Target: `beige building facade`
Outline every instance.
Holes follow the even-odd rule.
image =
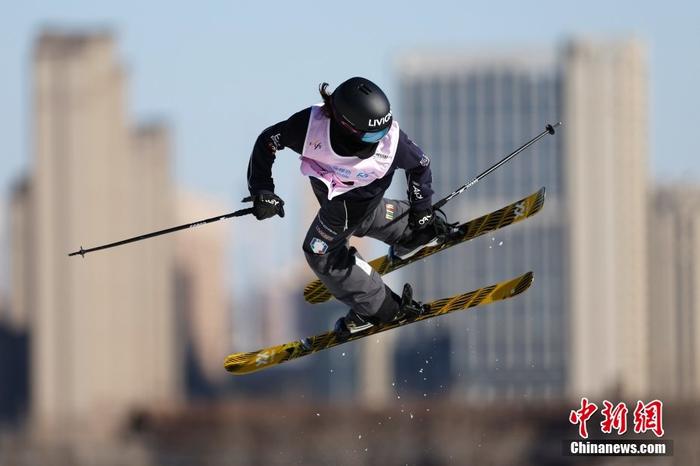
[[[636,41],[583,41],[570,42],[563,54],[564,143],[566,203],[569,237],[569,292],[571,320],[570,392],[572,396],[601,396],[612,391],[619,391],[628,396],[642,396],[648,388],[647,305],[647,251],[648,123],[648,68],[645,47]]]
[[[38,433],[53,438],[87,434],[102,435],[122,426],[134,409],[177,400],[182,392],[176,350],[172,280],[173,245],[169,241],[142,243],[94,253],[83,258],[67,256],[67,252],[139,234],[150,228],[169,226],[173,219],[167,135],[161,128],[130,129],[126,104],[126,78],[117,60],[114,40],[109,33],[80,34],[48,31],[42,34],[36,44],[33,60],[33,156],[26,196],[18,193],[15,213],[17,231],[12,242],[23,250],[29,248],[33,254],[18,261],[17,276],[31,279],[14,281],[13,294],[32,303],[19,305],[29,316],[31,335],[31,406],[33,423]]]
[[[700,399],[700,187],[686,185],[682,186],[661,186],[656,188],[650,197],[649,226],[649,256],[650,268],[648,292],[649,306],[649,355],[650,393],[663,399]]]
[[[223,368],[223,359],[231,350],[232,331],[230,313],[230,300],[227,288],[226,264],[228,259],[226,246],[231,227],[225,221],[192,230],[176,234],[177,288],[176,292],[178,312],[186,326],[181,334],[182,340],[190,342],[194,360],[202,374],[209,383],[216,383],[229,376]],[[178,223],[187,223],[225,213],[227,208],[216,202],[188,192],[180,191],[177,196],[177,211]]]

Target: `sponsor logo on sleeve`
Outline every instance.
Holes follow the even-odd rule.
[[[421,200],[423,199],[423,195],[419,187],[415,184],[413,184],[412,187],[413,198],[416,200]]]
[[[270,139],[267,144],[268,149],[269,149],[274,155],[278,149],[279,150],[283,149],[283,147],[280,141],[281,135],[282,134],[278,133],[271,136]]]
[[[270,138],[276,149],[281,149],[282,147],[280,140],[281,136],[281,133],[276,133],[278,134],[275,134]]]

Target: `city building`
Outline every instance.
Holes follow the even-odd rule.
[[[572,41],[562,52],[564,119],[567,125],[564,135],[565,184],[567,197],[565,209],[568,216],[567,263],[571,350],[569,385],[576,394],[601,394],[605,391],[615,390],[630,396],[647,393],[648,385],[648,351],[646,335],[649,328],[647,309],[647,245],[649,94],[646,48],[636,40],[622,41]]]
[[[650,269],[648,290],[649,308],[649,332],[648,336],[650,360],[650,393],[663,399],[696,399],[700,398],[700,319],[700,200],[700,187],[687,185],[657,187],[650,197],[649,226],[649,263],[654,265]]]
[[[441,356],[435,383],[450,383],[454,397],[476,399],[531,397],[599,396],[614,390],[630,395],[645,392],[647,348],[638,336],[647,330],[645,297],[646,263],[646,227],[645,208],[647,173],[647,79],[644,47],[633,41],[597,41],[575,40],[556,51],[539,50],[495,51],[408,55],[400,62],[400,120],[404,129],[431,157],[436,200],[454,190],[544,129],[546,123],[565,122],[563,127],[447,205],[448,218],[461,221],[488,212],[546,186],[548,199],[542,212],[525,222],[471,242],[406,270],[406,280],[415,284],[422,300],[446,296],[534,270],[535,286],[516,300],[404,330],[403,340],[419,343],[430,338],[441,342]],[[395,370],[412,374],[417,363]]]
[[[9,237],[13,247],[8,247],[10,279],[12,290],[5,320],[13,328],[26,330],[29,324],[30,314],[32,307],[33,294],[31,285],[32,273],[31,267],[33,254],[32,247],[33,230],[31,208],[31,192],[29,179],[24,175],[14,185],[11,189],[11,196],[9,206]]]
[[[220,384],[227,374],[222,365],[223,358],[231,351],[232,331],[230,313],[230,304],[226,271],[228,256],[226,246],[230,231],[229,224],[222,222],[186,231],[175,235],[176,245],[177,278],[176,297],[178,313],[184,325],[180,333],[181,339],[187,343],[190,354],[185,356],[194,367],[188,367],[190,379],[199,376],[204,384],[210,387]],[[226,212],[226,208],[216,202],[188,192],[181,191],[178,195],[177,206],[177,223],[189,223],[197,220],[216,216]]]
[[[120,239],[172,224],[173,215],[166,134],[158,127],[131,129],[126,108],[126,79],[111,33],[101,31],[85,33],[46,30],[36,41],[32,65],[33,91],[32,147],[34,152],[28,178],[15,191],[13,211],[13,248],[20,256],[14,260],[12,294],[19,303],[16,312],[29,322],[31,341],[31,385],[30,406],[33,426],[41,438],[69,440],[83,435],[104,436],[123,426],[135,410],[178,401],[181,391],[173,299],[173,245],[169,241],[140,243],[90,254],[84,258],[67,256],[71,251]]]

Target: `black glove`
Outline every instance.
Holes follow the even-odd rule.
[[[418,210],[412,208],[409,213],[409,223],[410,227],[414,230],[419,230],[427,227],[433,224],[435,217],[431,206],[427,208]]]
[[[259,220],[267,219],[277,215],[284,218],[284,201],[278,196],[272,192],[268,191],[262,191],[258,193],[245,198],[244,198],[242,202],[253,202],[253,215]]]

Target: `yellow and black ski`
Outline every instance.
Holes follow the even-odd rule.
[[[469,292],[434,301],[428,304],[429,311],[418,317],[390,323],[376,325],[362,332],[355,334],[344,340],[338,339],[333,331],[326,332],[321,334],[285,344],[265,348],[257,351],[231,354],[225,359],[224,366],[231,373],[240,375],[257,371],[294,359],[298,358],[348,342],[389,330],[400,326],[460,310],[483,305],[510,298],[522,293],[529,288],[533,280],[533,273],[529,272],[521,276]]]
[[[534,215],[542,209],[545,199],[545,187],[523,199],[522,199],[493,212],[459,225],[461,233],[441,245],[425,248],[413,256],[404,260],[393,258],[387,255],[375,259],[368,263],[380,274],[384,275],[458,244],[465,242],[482,235],[521,221]],[[304,297],[307,302],[315,304],[326,302],[333,297],[324,285],[318,280],[314,280],[307,285],[304,290]]]

